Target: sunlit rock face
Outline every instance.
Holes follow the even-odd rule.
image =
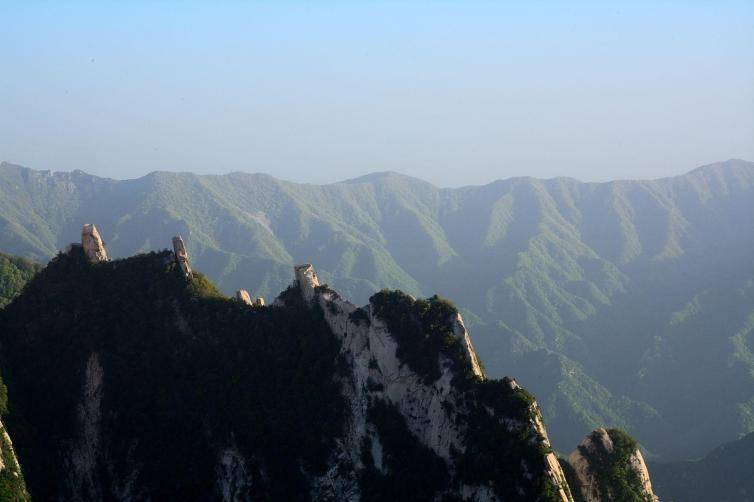
[[[241,289],[236,292],[236,299],[239,301],[248,305],[252,305],[252,302],[251,297],[248,291],[244,289]]]
[[[320,286],[320,283],[314,268],[311,264],[302,264],[294,267],[295,280],[302,293],[306,300],[311,300],[314,296],[316,287]]]
[[[297,283],[304,298],[321,308],[332,331],[342,343],[341,353],[349,363],[351,376],[343,379],[343,391],[348,401],[351,412],[344,435],[334,456],[336,460],[325,476],[315,481],[313,492],[317,498],[360,499],[358,471],[366,467],[362,445],[370,445],[367,462],[383,473],[388,472],[384,460],[384,440],[369,419],[370,409],[376,401],[389,403],[401,416],[411,434],[440,459],[446,467],[448,478],[458,477],[458,458],[466,452],[467,426],[464,420],[469,391],[459,383],[452,361],[440,353],[437,363],[441,369],[439,377],[429,385],[425,377],[412,370],[398,357],[399,347],[386,322],[375,314],[373,306],[357,307],[332,290],[320,288],[314,268],[308,264],[295,267]],[[529,466],[523,458],[519,463],[521,480],[511,480],[513,484],[537,473],[551,489],[548,494],[527,492],[523,485],[516,490],[522,500],[573,500],[564,474],[555,454],[551,450],[537,457],[535,465]],[[524,420],[500,415],[494,416],[497,422],[503,424],[511,434],[520,434],[549,449],[549,442],[537,403],[533,401]],[[485,377],[460,313],[453,313],[446,321],[452,333],[459,341],[459,353],[476,379],[483,381]],[[465,500],[504,500],[490,484],[465,482],[459,479],[456,485],[444,495],[461,497]],[[514,379],[505,379],[506,385],[513,391],[522,390]],[[355,465],[358,469],[341,469],[345,459],[345,465]]]
[[[175,236],[172,240],[173,247],[175,258],[185,276],[190,279],[193,276],[190,264],[188,253],[183,240],[181,236]]]
[[[92,224],[85,224],[82,229],[81,238],[81,242],[84,252],[90,261],[95,262],[104,262],[108,260],[107,253],[104,244],[96,227]]]
[[[568,457],[567,461],[572,470],[574,477],[571,488],[579,491],[585,502],[597,502],[607,500],[631,500],[652,502],[658,499],[653,492],[648,470],[642,455],[635,442],[619,431],[599,428],[586,437]],[[623,476],[616,476],[614,472],[620,472]]]

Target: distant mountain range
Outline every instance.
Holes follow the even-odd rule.
[[[651,464],[652,482],[656,493],[660,494],[662,502],[705,502],[709,501],[724,502],[750,502],[754,500],[754,433],[750,433],[739,440],[724,444],[715,449],[700,460]]]
[[[584,183],[571,179],[514,178],[479,186],[445,189],[396,173],[381,173],[325,186],[289,183],[264,175],[238,173],[220,176],[156,172],[135,180],[117,181],[84,174],[41,172],[5,163],[0,166],[0,251],[45,261],[78,237],[82,223],[96,223],[114,257],[167,247],[166,235],[182,234],[195,264],[229,293],[243,286],[256,296],[277,293],[290,281],[290,265],[300,262],[315,263],[321,279],[361,304],[379,288],[398,288],[423,297],[437,293],[454,299],[463,312],[476,347],[492,376],[513,375],[538,397],[555,449],[567,450],[596,427],[621,427],[631,432],[655,457],[668,460],[695,457],[754,428],[754,162],[732,160],[695,169],[686,175],[658,180]]]

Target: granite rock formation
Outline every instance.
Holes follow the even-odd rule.
[[[236,293],[236,299],[248,305],[252,305],[252,300],[250,295],[248,291],[244,289],[239,289]]]
[[[85,224],[82,229],[81,236],[81,244],[86,255],[91,262],[103,262],[108,261],[107,253],[104,244],[96,227],[92,224]]]
[[[571,468],[573,475],[572,489],[579,490],[584,502],[597,502],[609,500],[652,502],[658,500],[653,492],[648,470],[642,455],[635,442],[619,431],[599,428],[586,437],[568,457],[567,461]],[[626,473],[621,476],[615,476],[616,472]]]
[[[191,279],[193,276],[192,270],[190,264],[188,253],[183,240],[181,236],[175,236],[172,240],[173,247],[175,258],[183,273],[186,278]]]

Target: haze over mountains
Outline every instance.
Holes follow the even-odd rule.
[[[45,261],[78,237],[82,223],[93,222],[99,226],[112,257],[163,248],[166,235],[182,234],[195,264],[228,293],[242,287],[266,297],[286,287],[292,263],[314,262],[322,280],[361,305],[379,288],[398,288],[423,297],[436,293],[453,298],[462,311],[490,376],[513,375],[538,397],[555,448],[566,450],[597,426],[626,428],[654,455],[664,460],[695,457],[754,428],[754,163],[732,160],[696,169],[682,176],[650,181],[583,183],[570,179],[513,178],[480,186],[445,189],[395,173],[382,173],[324,186],[294,184],[263,175],[237,173],[221,176],[157,172],[135,180],[117,181],[84,174],[36,171],[9,164],[0,164],[0,251]]]

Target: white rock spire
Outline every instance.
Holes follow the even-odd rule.
[[[90,262],[95,263],[108,261],[107,253],[103,242],[96,228],[93,224],[85,224],[82,229],[81,236],[81,243],[84,251]]]
[[[303,296],[307,301],[311,301],[314,297],[315,293],[315,288],[320,285],[317,275],[314,268],[311,264],[303,264],[294,266],[295,279],[301,291]]]
[[[175,258],[177,263],[180,267],[185,277],[189,279],[193,278],[193,274],[190,265],[188,254],[182,238],[181,236],[175,236],[172,240]]]

